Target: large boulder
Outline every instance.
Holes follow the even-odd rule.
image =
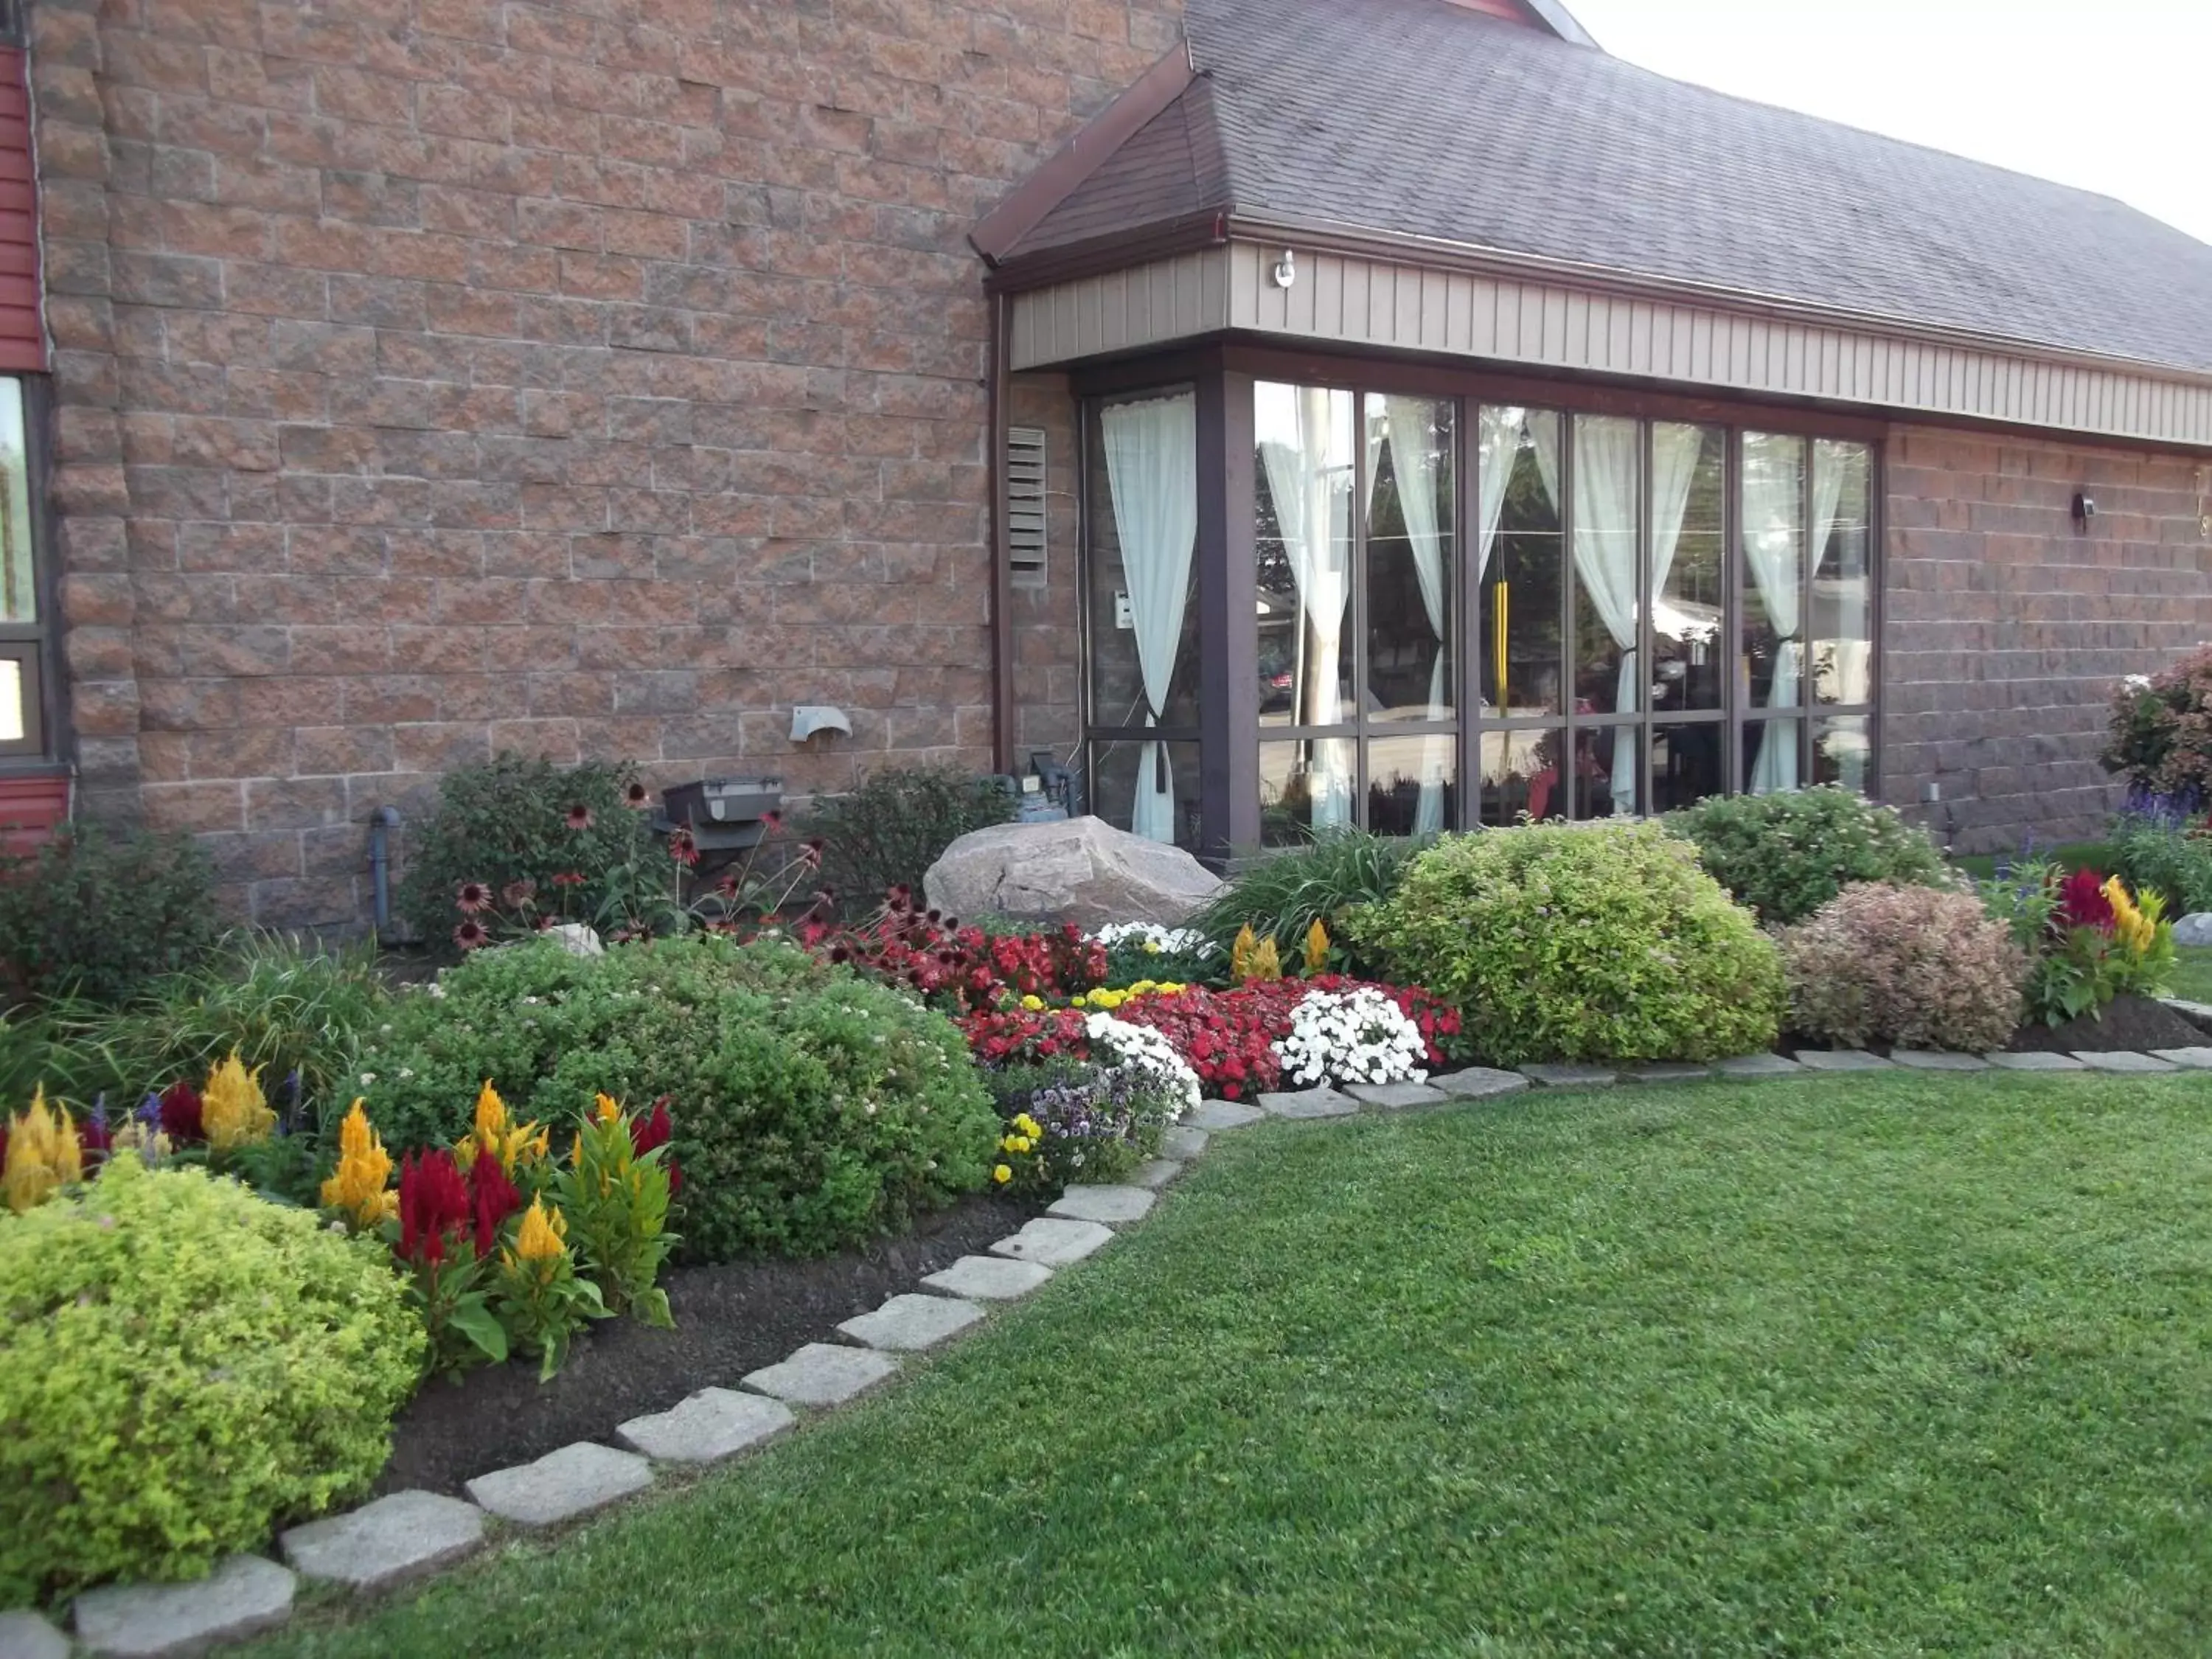
[[[1020,920],[1074,922],[1088,930],[1114,922],[1145,921],[1170,926],[1180,923],[1209,901],[1223,884],[1187,852],[1115,829],[1094,817],[1064,821],[990,827],[960,836],[925,874],[925,890],[929,906],[958,917],[1003,916]]]
[[[2203,912],[2185,915],[2174,923],[2174,940],[2177,945],[2187,947],[2200,947],[2212,945],[2212,912]]]

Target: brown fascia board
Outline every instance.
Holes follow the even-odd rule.
[[[1131,267],[1179,254],[1223,245],[1229,240],[1230,216],[1226,210],[1208,209],[1200,212],[1013,257],[986,275],[985,292],[1012,294]]]
[[[1196,76],[1189,46],[1185,41],[1164,57],[1018,185],[969,233],[970,243],[994,268],[1126,142],[1179,98]]]

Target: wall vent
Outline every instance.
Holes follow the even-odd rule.
[[[1006,461],[1008,504],[1006,548],[1013,586],[1041,589],[1048,585],[1047,543],[1047,433],[1041,428],[1014,427],[1008,428]]]

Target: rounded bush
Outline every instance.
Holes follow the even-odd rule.
[[[108,1578],[176,1579],[205,1573],[222,1554],[264,1546],[274,1526],[313,1514],[368,1487],[389,1456],[391,1419],[417,1383],[424,1335],[381,1247],[324,1230],[313,1212],[274,1204],[198,1168],[148,1170],[125,1152],[87,1188],[0,1223],[0,1607],[58,1595]]]
[[[1803,921],[1855,881],[1946,888],[1954,884],[1941,850],[1924,830],[1910,824],[1893,808],[1879,805],[1844,787],[1823,785],[1792,793],[1714,798],[1666,818],[1666,828],[1696,844],[1705,869],[1769,926]]]
[[[616,946],[600,957],[573,957],[549,941],[480,953],[447,974],[434,990],[411,992],[365,1055],[367,1111],[392,1152],[450,1141],[467,1129],[479,1085],[489,1078],[521,1116],[558,1125],[602,1091],[635,1106],[670,1097],[673,1155],[682,1172],[680,1231],[687,1259],[714,1261],[763,1255],[814,1255],[852,1244],[981,1185],[991,1170],[999,1121],[957,1026],[897,992],[817,962],[792,945],[699,936]]]
[[[1484,1059],[1505,1066],[1537,1061],[1637,1062],[1706,1060],[1767,1048],[1776,1037],[1784,987],[1775,945],[1698,865],[1694,848],[1650,823],[1571,827],[1534,825],[1446,838],[1413,860],[1391,901],[1346,918],[1362,944],[1382,952],[1396,981],[1418,985],[1461,1010],[1466,1039]]]
[[[1881,1045],[1978,1053],[2005,1047],[2021,1020],[2027,962],[2004,924],[1989,917],[1977,898],[1922,888],[1863,884],[1849,887],[1808,922],[1783,933],[1782,945],[1790,988],[1791,1029],[1809,1038],[1847,1047]]]

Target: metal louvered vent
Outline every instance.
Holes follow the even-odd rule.
[[[1008,510],[1006,532],[1006,553],[1013,586],[1037,588],[1048,586],[1047,547],[1047,432],[1039,428],[1015,427],[1008,429],[1006,458]]]

